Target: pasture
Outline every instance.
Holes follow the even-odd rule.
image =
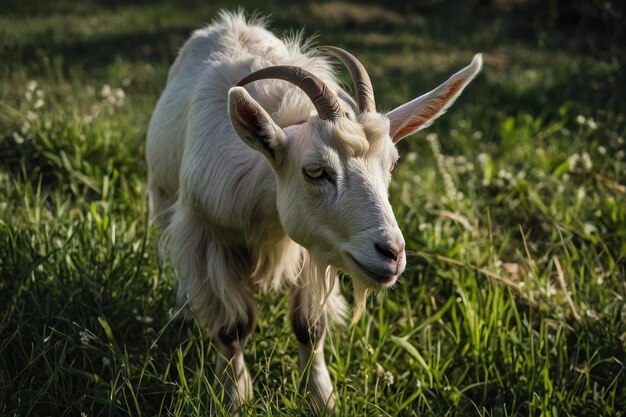
[[[624,35],[625,10],[621,4],[576,2],[564,12],[562,1],[545,11],[534,2],[469,2],[458,8],[455,2],[430,1],[418,6],[395,2],[385,7],[372,3],[270,2],[265,7],[243,0],[244,9],[272,15],[269,27],[279,34],[303,28],[306,35],[317,34],[316,43],[345,47],[365,63],[372,79],[379,107],[388,110],[437,86],[482,51],[486,66],[451,109],[429,128],[399,143],[400,157],[389,195],[407,244],[408,268],[395,289],[370,297],[366,313],[354,326],[331,329],[326,344],[328,365],[336,390],[338,416],[626,416],[626,54],[618,39]],[[158,261],[158,230],[148,223],[144,142],[149,119],[177,50],[193,30],[210,21],[226,1],[8,1],[0,6],[0,416],[224,415],[212,371],[214,350],[200,328],[180,329],[171,323],[176,288],[171,267]],[[305,399],[295,389],[299,384],[296,341],[287,316],[287,295],[258,293],[258,325],[246,349],[246,360],[253,378],[254,398],[242,411],[243,416],[300,416],[307,412]],[[351,301],[351,283],[345,276],[341,289]]]

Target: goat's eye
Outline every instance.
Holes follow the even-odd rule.
[[[323,168],[315,166],[316,167],[305,167],[304,170],[305,175],[309,178],[315,180],[323,178],[326,174]]]
[[[389,170],[389,172],[393,172],[394,168],[395,169],[397,162],[398,161],[393,161],[391,166]]]

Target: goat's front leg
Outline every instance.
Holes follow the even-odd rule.
[[[290,307],[291,319],[294,332],[298,341],[299,353],[299,366],[305,390],[309,393],[309,402],[317,415],[322,415],[325,411],[330,412],[334,408],[333,387],[324,357],[324,342],[326,321],[324,313],[316,322],[311,323],[310,318],[311,312],[307,302],[310,295],[305,288],[292,288]]]
[[[252,314],[246,322],[237,323],[233,328],[227,329],[221,329],[215,339],[215,343],[218,351],[216,369],[216,375],[220,384],[223,387],[226,398],[235,407],[231,411],[236,413],[240,405],[247,400],[251,399],[253,391],[251,379],[249,372],[245,364],[243,351],[248,338],[254,327],[254,318]]]

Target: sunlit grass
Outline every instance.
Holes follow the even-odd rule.
[[[451,29],[447,36],[445,17],[376,6],[330,3],[270,8],[277,32],[306,25],[309,35],[319,30],[319,41],[351,48],[370,68],[381,107],[389,109],[439,84],[481,50],[485,55],[485,70],[450,111],[428,131],[402,141],[390,197],[407,242],[408,266],[404,277],[394,290],[372,297],[366,314],[354,327],[331,330],[326,353],[337,396],[337,415],[396,416],[431,415],[529,416],[554,415],[623,415],[626,407],[626,173],[624,105],[605,81],[618,82],[620,60],[586,56],[566,48],[546,47],[506,31],[506,21],[495,19],[482,26],[463,19],[468,38]],[[169,63],[189,32],[211,19],[218,5],[119,5],[115,11],[90,1],[77,8],[60,3],[49,15],[31,14],[0,17],[0,59],[8,64],[0,70],[0,415],[223,415],[221,391],[214,385],[214,349],[199,328],[179,329],[172,320],[175,285],[170,267],[159,262],[156,246],[159,231],[148,224],[145,191],[144,137],[151,111],[163,87]],[[299,387],[296,342],[286,315],[287,301],[283,294],[259,294],[259,322],[245,354],[254,381],[255,399],[242,410],[242,415],[299,416],[308,408]],[[343,289],[350,298],[350,285],[347,279]]]

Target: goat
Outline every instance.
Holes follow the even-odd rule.
[[[347,316],[347,307],[336,282],[337,270],[351,275],[355,294],[355,316],[361,315],[368,292],[392,287],[406,266],[405,242],[388,201],[388,188],[398,156],[395,143],[429,125],[449,107],[481,69],[482,59],[479,53],[470,64],[439,87],[385,114],[377,113],[370,78],[361,63],[347,51],[334,47],[311,49],[297,37],[281,40],[266,29],[264,20],[245,18],[242,13],[221,12],[214,22],[194,32],[181,49],[168,74],[167,84],[151,118],[147,138],[148,189],[151,219],[164,228],[160,253],[171,261],[178,280],[178,303],[209,331],[219,352],[215,372],[234,410],[252,395],[251,379],[243,358],[244,344],[254,328],[255,310],[252,292],[256,284],[267,290],[290,287],[290,316],[299,347],[299,360],[313,409],[319,414],[334,407],[333,388],[323,353],[326,320],[342,322]],[[354,82],[356,101],[340,87],[327,56],[338,58],[347,68]]]

